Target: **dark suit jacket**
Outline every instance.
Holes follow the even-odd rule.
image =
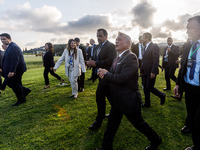
[[[187,69],[188,56],[190,51],[191,46],[191,42],[190,41],[186,43],[183,45],[183,48],[181,62],[181,68],[180,68],[176,83],[176,84],[180,86],[180,90],[183,90],[185,85],[184,77],[186,73]],[[199,78],[200,80],[200,75]]]
[[[116,57],[117,53],[115,49],[115,45],[112,43],[108,41],[106,41],[106,42],[101,49],[101,52],[100,50],[99,54],[97,58],[97,51],[100,46],[100,44],[95,47],[95,49],[93,49],[93,57],[92,59],[96,61],[96,67],[93,68],[92,72],[93,82],[98,78],[96,70],[98,69],[96,68],[103,68],[109,70],[110,70],[110,68],[112,64],[114,58]]]
[[[142,64],[141,73],[147,76],[148,76],[152,73],[157,74],[159,73],[158,67],[159,65],[159,47],[157,46],[158,45],[151,42],[145,51],[143,55]]]
[[[89,60],[91,57],[91,47],[90,45],[87,49],[86,47],[86,60]]]
[[[138,43],[134,45],[132,49],[132,51],[137,57],[138,59],[139,53],[139,43]]]
[[[9,46],[7,48],[3,58],[2,64],[3,76],[5,77],[7,76],[9,72],[14,72],[16,74],[22,74],[27,70],[23,55],[23,54],[19,46],[13,42],[11,42]]]
[[[86,59],[86,53],[85,46],[84,48],[81,44],[79,47],[82,51],[83,57],[85,61]]]
[[[115,49],[115,45],[112,43],[108,41],[106,41],[106,42],[101,49],[100,53],[99,54],[97,59],[96,60],[96,66],[99,68],[103,68],[109,70],[112,64],[113,60],[116,56],[117,54]],[[97,49],[98,49],[100,45],[98,45],[95,51],[95,53],[97,53]]]
[[[43,66],[46,68],[51,69],[49,68],[54,67],[55,63],[54,61],[53,54],[52,52],[48,50],[45,54],[43,58]]]
[[[5,52],[0,50],[0,69],[2,69],[2,63],[3,57]]]
[[[179,54],[179,47],[174,45],[172,45],[171,50],[168,54],[168,65],[170,69],[173,69],[178,68],[178,64],[176,63],[174,63],[178,60]],[[164,56],[166,55],[166,51],[168,47],[168,46],[164,49],[164,53],[162,62],[162,66],[165,68],[166,67],[164,61]]]
[[[117,109],[119,111],[125,114],[131,113],[131,112],[140,110],[140,103],[141,97],[140,93],[138,89],[138,66],[137,59],[136,55],[129,51],[126,51],[118,60],[114,70],[112,65],[110,72],[106,73],[105,75],[105,79],[109,82],[109,86],[111,95],[111,105]]]

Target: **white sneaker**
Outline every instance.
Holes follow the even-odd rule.
[[[64,86],[69,84],[66,83],[62,83],[58,84],[60,86]]]

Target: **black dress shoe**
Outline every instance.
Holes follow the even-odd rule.
[[[190,146],[192,147],[188,147],[184,150],[195,150],[194,146]]]
[[[158,141],[155,143],[153,144],[152,142],[148,147],[147,146],[145,150],[157,150],[158,146],[162,143],[162,139],[159,137]]]
[[[181,129],[181,133],[186,134],[191,133],[191,128],[186,126],[185,126]]]
[[[101,126],[102,122],[98,121],[94,121],[94,123],[89,127],[90,131],[91,129],[92,131],[97,129]]]
[[[163,90],[165,91],[170,90],[172,89],[170,88],[164,88]]]
[[[183,100],[182,99],[181,97],[179,98],[173,95],[171,95],[171,97],[178,100],[179,101]]]
[[[166,94],[164,92],[161,99],[160,105],[163,105],[165,102]]]
[[[148,104],[145,103],[144,102],[143,107],[148,108],[150,108],[150,104]]]
[[[14,104],[10,106],[17,106],[21,104],[26,102],[26,100],[22,101],[18,101]]]
[[[69,96],[69,98],[74,98],[74,95],[70,95],[72,96]]]
[[[28,87],[25,92],[24,90],[24,96],[26,97],[31,91]]]

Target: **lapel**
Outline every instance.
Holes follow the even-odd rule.
[[[102,47],[100,51],[98,56],[98,60],[100,60],[101,57],[104,52],[104,50],[107,46],[109,42],[108,40],[107,40]],[[97,49],[98,50],[100,46],[100,43]]]
[[[147,56],[149,49],[150,51],[153,45],[153,43],[151,42],[146,49],[144,53],[144,57],[146,54]]]
[[[192,44],[190,42],[186,44],[186,47],[187,48],[183,49],[186,53],[186,55],[185,58],[186,56],[185,61],[184,63],[187,64],[188,57]]]
[[[113,62],[112,67],[111,67],[113,72],[115,72],[117,68],[117,65],[121,64],[126,57],[130,52],[130,50],[129,50],[124,53],[122,55],[118,60],[114,68],[113,69],[113,65],[115,61],[117,58],[115,58]]]

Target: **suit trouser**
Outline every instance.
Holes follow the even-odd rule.
[[[185,89],[185,95],[186,105],[188,117],[189,117],[191,121],[192,137],[193,143],[195,147],[195,150],[197,149],[198,150],[200,149],[200,99],[199,101],[200,93],[200,87],[196,87],[189,84],[186,84]]]
[[[109,89],[108,81],[107,83],[105,79],[100,79],[99,77],[99,81],[96,92],[96,100],[98,112],[98,114],[96,118],[97,121],[102,122],[105,117],[106,106],[106,102],[105,98],[107,97],[109,101],[109,97],[108,93]]]
[[[84,87],[85,73],[83,71],[80,76],[78,78],[78,90],[80,90],[84,88]]]
[[[155,78],[151,79],[149,74],[149,76],[145,76],[144,74],[143,83],[144,88],[145,100],[145,104],[150,105],[150,92],[152,92],[152,93],[160,98],[162,98],[162,97],[164,93],[160,92],[159,90],[154,87],[156,79],[156,75]]]
[[[110,115],[108,119],[108,122],[106,130],[104,134],[103,143],[102,145],[103,149],[108,150],[112,150],[112,145],[114,137],[120,124],[121,120],[123,116],[123,113],[120,112],[113,107],[111,107]],[[128,114],[124,114],[134,127],[148,138],[149,141],[153,144],[157,144],[159,137],[155,131],[145,122],[141,115],[141,111],[139,110]]]
[[[78,81],[77,83],[78,75],[76,78],[74,75],[74,69],[73,68],[69,68],[69,80],[71,85],[72,91],[72,95],[77,95],[78,93]]]
[[[17,74],[12,77],[10,78],[7,78],[7,82],[6,82],[9,87],[12,88],[12,89],[16,96],[18,100],[19,101],[24,102],[22,101],[26,101],[25,96],[27,91],[28,93],[29,89],[25,87],[23,87],[21,79],[22,79],[22,75],[24,74]]]
[[[168,63],[166,63],[166,67],[164,68],[165,72],[166,87],[167,89],[171,89],[171,84],[170,79],[172,79],[175,83],[176,81],[176,76],[174,75],[175,73],[176,68],[174,67],[172,67],[170,68]]]
[[[44,71],[43,76],[44,74],[45,81],[45,85],[49,85],[49,80],[48,73],[50,72],[51,75],[55,77],[59,80],[61,80],[61,77],[58,75],[52,70],[49,69],[51,68],[45,68]]]

